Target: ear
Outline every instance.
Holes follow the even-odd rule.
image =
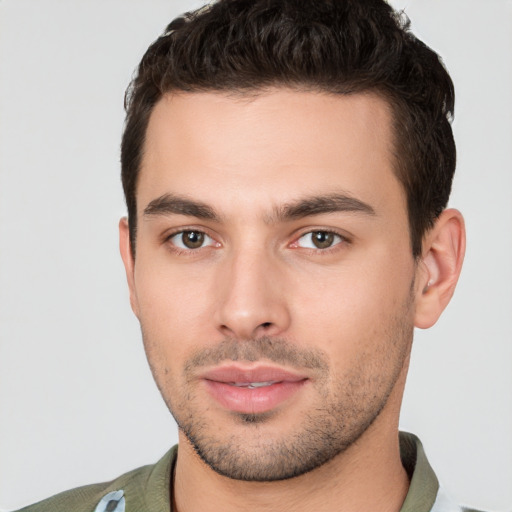
[[[130,301],[131,307],[136,316],[138,317],[138,304],[134,278],[135,264],[131,248],[128,220],[125,216],[119,220],[119,246],[122,259],[124,264],[130,295]]]
[[[452,297],[460,274],[464,256],[466,239],[465,234],[464,220],[460,212],[454,209],[446,209],[439,217],[434,226],[425,236],[423,243],[423,253],[416,272],[416,297],[415,326],[421,328],[428,328],[434,325]]]

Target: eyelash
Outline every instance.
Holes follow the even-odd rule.
[[[295,249],[302,249],[312,253],[326,255],[332,252],[340,249],[339,245],[345,245],[351,243],[350,239],[336,231],[325,229],[314,229],[301,233],[288,247]],[[174,252],[179,255],[192,255],[203,249],[219,247],[222,245],[206,232],[204,230],[191,228],[184,229],[182,228],[169,234],[164,237],[163,242],[171,245]],[[195,248],[182,248],[173,243],[171,239],[186,233],[195,233],[203,235],[212,241],[212,243]],[[340,239],[328,247],[324,248],[302,247],[298,244],[301,239],[306,236],[315,234],[316,233],[322,233]]]
[[[211,247],[215,248],[221,245],[203,229],[187,228],[181,228],[181,229],[174,231],[163,238],[163,242],[170,245],[173,251],[179,255],[183,254],[186,255],[191,255],[198,252],[202,249],[208,249],[206,248]],[[180,247],[174,243],[173,243],[172,239],[180,235],[182,236],[187,233],[195,233],[204,236],[205,240],[207,238],[213,242],[206,245],[202,245],[196,248],[188,248]]]
[[[346,245],[351,243],[351,240],[346,236],[336,231],[328,229],[311,229],[300,234],[290,246],[293,248],[297,248],[312,252],[312,253],[322,255],[327,255],[342,248],[340,246]],[[340,240],[334,242],[333,244],[326,248],[302,247],[298,245],[299,241],[304,237],[308,235],[312,235],[316,233],[320,233],[334,236]]]

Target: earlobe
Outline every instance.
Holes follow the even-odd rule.
[[[428,328],[434,325],[452,297],[460,274],[465,251],[465,230],[463,217],[459,211],[452,209],[447,209],[439,217],[434,226],[425,236],[423,244],[423,255],[418,265],[417,273],[415,326],[421,328]]]
[[[131,307],[136,316],[138,317],[138,305],[135,288],[134,277],[135,264],[131,248],[128,220],[125,216],[119,220],[119,246],[122,259],[124,264],[130,295],[130,301]]]

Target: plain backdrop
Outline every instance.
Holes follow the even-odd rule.
[[[123,127],[123,92],[143,52],[176,14],[198,7],[201,2],[149,0],[0,0],[0,510],[14,509],[73,486],[110,479],[134,467],[155,461],[178,439],[175,426],[153,382],[145,360],[138,325],[131,312],[117,242],[117,221],[125,212],[119,177],[119,143]],[[463,210],[467,223],[469,249],[457,293],[438,325],[426,332],[417,332],[401,423],[402,428],[419,434],[440,479],[458,501],[493,511],[512,511],[512,56],[512,3],[508,0],[396,0],[395,5],[406,8],[414,31],[442,55],[457,87],[455,133],[458,146],[458,168],[451,205]]]

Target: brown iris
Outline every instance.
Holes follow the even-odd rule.
[[[205,236],[204,233],[196,231],[184,231],[181,236],[184,246],[190,249],[195,249],[199,248],[203,245]]]
[[[323,249],[331,247],[334,241],[334,233],[323,231],[316,231],[312,233],[312,241],[315,246],[320,249]]]

